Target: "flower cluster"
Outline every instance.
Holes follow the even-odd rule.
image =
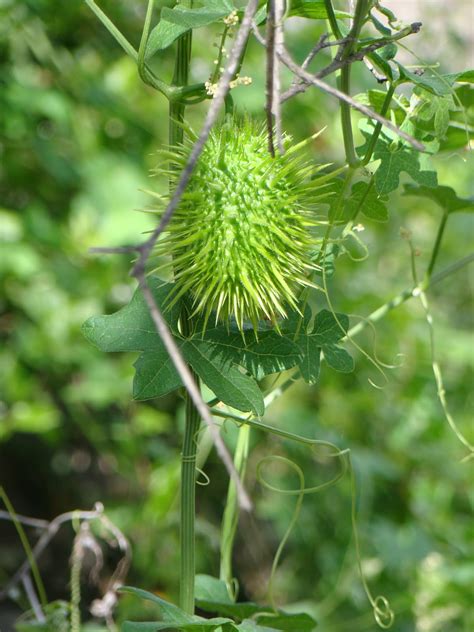
[[[227,17],[223,18],[223,21],[226,26],[231,27],[237,25],[239,22],[239,18],[236,10],[233,10]]]
[[[248,76],[241,77],[237,75],[235,79],[230,82],[230,88],[232,89],[240,85],[247,86],[252,83],[252,78]],[[212,83],[210,80],[205,82],[206,93],[210,96],[215,96],[218,87],[218,83]]]

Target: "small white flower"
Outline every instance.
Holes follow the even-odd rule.
[[[239,20],[236,9],[235,11],[234,9],[228,16],[223,19],[224,24],[225,24],[230,27],[235,25],[238,24]]]
[[[206,92],[209,96],[213,96],[216,94],[218,85],[217,83],[213,83],[210,81],[206,81],[205,84]]]

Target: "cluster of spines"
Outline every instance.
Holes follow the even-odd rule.
[[[298,310],[298,295],[302,288],[312,285],[310,277],[314,267],[310,254],[316,244],[312,229],[319,223],[315,216],[316,203],[326,196],[323,187],[329,176],[314,177],[325,165],[318,167],[308,162],[301,151],[306,143],[290,146],[290,139],[286,138],[287,152],[273,157],[268,153],[266,131],[245,119],[236,123],[227,123],[213,130],[194,171],[192,178],[170,223],[166,235],[158,242],[157,255],[170,255],[175,281],[175,290],[169,301],[171,305],[187,293],[191,296],[193,315],[201,315],[204,329],[210,317],[223,321],[234,319],[240,331],[248,320],[257,331],[259,320],[268,320],[278,329],[279,320],[286,317],[288,308]],[[168,168],[158,168],[156,172],[171,176],[172,188],[186,162],[195,137],[189,130],[184,146],[170,148],[159,153],[168,163]]]

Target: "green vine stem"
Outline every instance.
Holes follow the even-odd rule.
[[[180,548],[181,552],[180,567],[180,608],[190,614],[194,614],[195,552],[195,503],[197,434],[200,426],[200,417],[189,396],[186,394],[186,416],[184,437],[181,460],[181,500],[180,523]]]
[[[332,0],[324,0],[326,11],[331,28],[332,31],[337,40],[342,39],[342,34],[339,28],[332,3]]]
[[[347,103],[341,101],[340,105],[341,117],[341,122],[346,158],[349,166],[354,167],[359,164],[359,160],[355,151],[351,119],[351,106]],[[341,56],[341,61],[346,60],[353,52],[368,11],[368,0],[358,0],[356,6],[352,26],[347,37],[347,42],[342,51]],[[345,64],[341,69],[339,80],[339,87],[341,91],[350,96],[350,80],[352,64]]]
[[[230,596],[235,599],[236,594],[232,569],[232,553],[234,541],[238,524],[239,514],[239,509],[237,499],[237,490],[234,480],[230,479],[221,530],[220,565],[220,579],[225,582]],[[244,477],[248,458],[250,431],[250,427],[247,423],[240,426],[238,436],[234,457],[234,465],[241,479]]]
[[[197,437],[200,426],[201,420],[189,394],[185,392],[185,426],[181,462],[180,548],[180,608],[190,614],[194,614],[195,600],[194,596],[195,572],[195,535],[196,475]],[[192,32],[190,31],[180,37],[177,43],[176,59],[172,86],[182,87],[188,84],[192,39]],[[169,146],[175,146],[183,143],[184,133],[183,126],[185,106],[180,100],[170,100],[169,109]],[[180,316],[180,323],[183,336],[189,336],[192,331],[192,324],[190,316],[185,306]],[[198,385],[197,375],[193,372],[193,377]]]
[[[431,256],[424,279],[425,283],[429,283],[432,276],[433,271],[439,252],[444,233],[449,215],[448,211],[444,211],[441,221],[439,225],[435,243],[433,249]]]
[[[368,164],[372,158],[373,152],[382,128],[382,125],[379,121],[375,126],[374,131],[369,141],[368,147],[365,155],[361,163],[361,166],[364,166]],[[389,109],[392,98],[396,87],[394,83],[390,83],[390,84],[380,111],[380,114],[385,117]]]

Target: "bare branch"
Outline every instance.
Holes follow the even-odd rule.
[[[273,0],[275,7],[275,27],[274,68],[273,93],[272,102],[272,109],[275,120],[275,129],[279,154],[284,154],[282,125],[281,104],[281,96],[280,62],[279,54],[284,48],[284,37],[283,22],[285,9],[283,0]]]
[[[33,526],[40,526],[44,528],[43,532],[32,550],[33,559],[37,560],[42,554],[51,541],[55,536],[63,524],[76,520],[85,521],[100,520],[112,533],[116,539],[125,557],[130,557],[128,542],[125,537],[114,524],[112,529],[111,523],[104,515],[104,509],[102,503],[97,503],[95,509],[91,511],[72,511],[61,514],[55,518],[50,522],[36,520],[22,516],[17,516],[18,520],[23,523]],[[0,592],[0,600],[7,598],[11,589],[19,583],[23,581],[25,576],[29,574],[30,568],[30,561],[26,559]],[[8,519],[4,516],[2,511],[2,519]]]
[[[290,56],[286,50],[280,54],[281,61],[297,76],[307,83],[315,86],[343,101],[347,103],[354,109],[359,111],[368,117],[377,121],[389,129],[408,142],[419,151],[424,151],[424,145],[392,123],[387,119],[368,107],[358,102],[343,92],[322,81],[301,68]]]
[[[15,513],[15,518],[22,524],[36,528],[44,529],[48,527],[50,523],[46,520],[36,519],[21,515]],[[12,517],[9,512],[0,509],[0,520],[4,520],[11,521]]]
[[[397,41],[409,35],[419,33],[422,23],[416,22],[399,31],[395,36],[379,39],[367,46],[359,50],[344,58],[343,51],[345,47],[352,39],[348,37],[338,41],[340,45],[340,49],[335,56],[332,62],[312,76],[317,79],[321,79],[331,74],[345,66],[356,61],[364,61],[376,78],[379,83],[386,79],[376,71],[372,64],[368,65],[365,56],[383,47],[392,42]],[[297,94],[305,92],[311,84],[307,81],[302,81],[292,85],[287,91],[282,94],[281,100],[284,102]],[[261,36],[256,38],[265,46],[265,41]],[[303,64],[301,67],[305,70],[308,67]],[[314,48],[318,48],[318,43]]]
[[[46,623],[46,618],[44,614],[39,600],[29,573],[26,573],[22,578],[22,583],[27,597],[37,621],[40,623]]]
[[[322,35],[318,41],[308,54],[301,66],[305,71],[314,58],[320,51],[328,46],[335,45],[337,42],[326,42],[330,34],[326,33]]]
[[[277,53],[282,63],[286,66],[307,85],[313,85],[347,103],[354,109],[359,111],[368,117],[377,121],[406,140],[419,151],[423,151],[425,149],[424,145],[392,123],[387,119],[368,107],[358,102],[343,92],[322,81],[316,76],[309,73],[295,62],[284,47]],[[265,46],[265,40],[261,35],[255,23],[252,24],[253,31],[258,41]],[[282,95],[282,102],[286,96]]]
[[[275,0],[270,0],[268,7],[266,30],[266,102],[265,106],[268,142],[268,149],[271,156],[275,157],[273,115],[274,89],[275,73],[275,66],[278,62],[275,58]]]

